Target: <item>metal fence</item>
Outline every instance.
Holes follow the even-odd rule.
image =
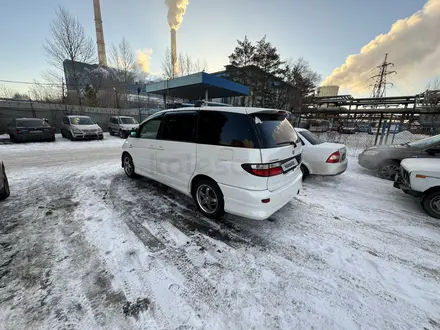
[[[323,132],[314,132],[314,134],[318,136],[324,141],[329,142],[345,144],[347,146],[348,154],[353,157],[357,157],[361,152],[367,148],[378,144],[384,144],[388,145],[393,144],[402,144],[414,141],[428,137],[432,135],[432,130],[426,129],[427,130],[414,134],[407,130],[394,134],[390,134],[387,140],[385,135],[380,135],[376,144],[376,135],[366,133],[344,134],[335,131]],[[381,136],[382,138],[382,143],[381,143]]]

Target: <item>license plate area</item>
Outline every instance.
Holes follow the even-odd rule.
[[[281,166],[283,170],[283,171],[287,171],[298,165],[298,162],[296,158],[294,158],[282,164],[281,165]]]
[[[35,131],[30,131],[31,134],[40,134],[44,132],[41,130],[33,130]]]

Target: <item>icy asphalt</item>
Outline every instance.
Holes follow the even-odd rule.
[[[325,178],[312,177],[304,183],[303,192],[268,221],[257,222],[228,215],[222,222],[214,222],[198,215],[191,200],[174,191],[144,179],[129,180],[120,168],[120,138],[106,136],[105,141],[71,142],[57,137],[57,142],[45,144],[0,144],[0,158],[6,163],[11,189],[11,197],[0,205],[0,329],[340,329],[440,329],[440,222],[425,215],[416,200],[393,188],[391,183],[374,177],[357,165],[355,158],[350,158],[349,170],[341,176]]]

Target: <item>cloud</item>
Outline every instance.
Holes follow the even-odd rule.
[[[367,86],[372,82],[367,79],[378,72],[371,70],[383,62],[385,53],[389,54],[388,61],[396,64],[394,68],[399,74],[395,77],[391,77],[397,84],[401,78],[413,85],[419,85],[425,80],[440,75],[440,0],[429,0],[420,11],[407,18],[396,21],[387,33],[378,35],[360,50],[360,53],[348,56],[344,64],[335,69],[331,75],[324,80],[323,85],[338,85],[352,93],[367,92]]]
[[[151,72],[150,71],[150,67],[151,57],[153,50],[149,48],[141,50],[140,49],[136,51],[137,60],[137,64],[142,71],[142,72],[147,73]]]

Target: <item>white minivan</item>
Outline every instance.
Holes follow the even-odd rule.
[[[302,152],[301,142],[295,130],[283,114],[277,110],[256,108],[204,106],[200,107],[165,110],[152,115],[140,124],[122,146],[122,166],[129,177],[140,175],[157,181],[192,197],[201,213],[210,218],[218,218],[226,212],[253,219],[260,220],[266,219],[290,201],[302,189],[302,173],[300,169]]]

